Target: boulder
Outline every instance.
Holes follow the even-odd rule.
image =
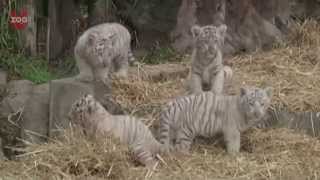
[[[37,143],[39,143],[45,141],[48,134],[49,118],[49,84],[43,84],[41,85],[37,85],[33,87],[29,97],[26,101],[26,105],[24,109],[23,116],[23,120],[21,123],[21,127],[23,131],[21,133],[21,138],[30,142]]]
[[[6,158],[3,151],[3,146],[1,136],[0,139],[0,162],[6,159]]]
[[[33,87],[33,83],[31,81],[25,80],[15,80],[9,82],[7,88],[8,94],[3,100],[1,103],[0,114],[3,116],[7,116],[11,113],[17,112],[20,108],[24,108],[24,106],[26,101],[29,97]]]
[[[7,77],[7,72],[1,69],[0,70],[0,88],[2,85],[6,85],[7,83],[7,79],[8,75]]]
[[[9,82],[7,86],[8,94],[3,100],[0,104],[0,135],[2,139],[3,147],[8,146],[10,147],[15,146],[22,142],[17,140],[17,137],[20,137],[21,131],[22,114],[26,105],[26,102],[30,95],[33,85],[32,81],[24,80],[17,80]],[[3,148],[4,152],[7,157],[11,159],[11,156],[16,154],[16,152],[9,148]]]

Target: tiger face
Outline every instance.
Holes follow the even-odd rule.
[[[222,46],[223,46],[225,37],[226,35],[227,26],[223,24],[218,27],[211,25],[204,26],[200,27],[201,26],[196,25],[191,28],[191,32],[193,37],[195,48],[197,48],[202,54],[208,58],[215,58],[218,51],[220,51]]]
[[[94,117],[98,116],[96,115],[104,111],[104,109],[101,104],[97,101],[95,99],[91,94],[86,94],[80,98],[76,101],[74,103],[71,108],[69,115],[69,117],[71,121],[72,124],[80,126],[84,128],[90,127],[93,122],[96,118]]]
[[[268,87],[264,89],[253,87],[249,87],[247,88],[241,88],[240,93],[240,97],[241,105],[247,118],[250,119],[260,120],[266,113],[268,108],[269,108],[271,102],[272,90],[270,87]]]
[[[94,65],[96,66],[100,66],[102,65],[105,67],[109,65],[105,62],[106,57],[111,57],[112,55],[115,44],[115,39],[116,35],[114,34],[105,35],[101,35],[101,33],[96,32],[92,32],[92,33],[88,35],[87,50],[89,51],[88,54],[90,54],[98,60]]]

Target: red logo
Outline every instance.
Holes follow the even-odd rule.
[[[14,10],[10,12],[10,17],[9,21],[10,25],[15,29],[20,30],[25,29],[29,21],[29,19],[28,15],[27,10],[24,9],[20,10],[19,16],[15,10]]]

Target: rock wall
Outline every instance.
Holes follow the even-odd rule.
[[[190,30],[193,24],[206,25],[212,24],[215,25],[225,24],[228,26],[226,42],[225,41],[224,53],[229,55],[241,51],[252,51],[261,48],[267,48],[271,46],[271,44],[278,40],[281,40],[287,32],[289,27],[290,12],[289,3],[287,0],[280,1],[274,0],[267,1],[249,0],[238,1],[236,0],[203,0],[199,1],[191,0],[184,0],[179,10],[177,20],[177,24],[171,35],[173,42],[173,46],[179,51],[184,52],[190,48],[192,41]]]
[[[105,22],[120,22],[126,26],[130,31],[133,37],[133,43],[136,50],[151,50],[158,47],[171,45],[180,52],[188,52],[191,45],[191,41],[190,26],[197,24],[202,25],[213,24],[217,25],[223,23],[228,25],[228,33],[224,50],[225,54],[230,55],[242,51],[250,51],[261,48],[268,48],[276,41],[283,38],[289,31],[292,17],[300,18],[309,17],[320,17],[320,5],[319,0],[271,0],[267,1],[255,0],[175,0],[142,0],[134,2],[130,0],[112,1],[96,0],[92,1],[88,1],[88,17],[80,17],[79,2],[69,0],[65,2],[60,0],[56,2],[52,0],[49,5],[50,33],[49,39],[48,57],[51,59],[58,59],[66,50],[70,49],[69,53],[72,53],[72,44],[83,30],[94,25]],[[73,9],[72,13],[69,9]]]

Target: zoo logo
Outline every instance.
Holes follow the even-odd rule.
[[[28,13],[27,10],[23,9],[21,9],[19,14],[17,14],[16,10],[14,10],[10,12],[10,16],[8,17],[10,17],[9,22],[12,27],[17,30],[21,30],[25,28],[26,28],[27,25],[30,21],[30,17],[28,17]]]

